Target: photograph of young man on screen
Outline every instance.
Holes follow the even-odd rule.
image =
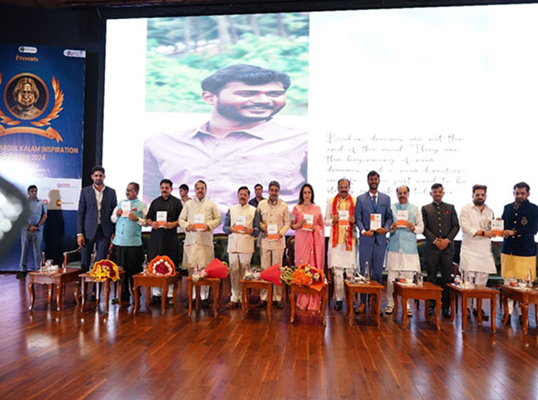
[[[259,182],[280,181],[282,189],[280,195],[289,204],[296,202],[301,187],[307,180],[307,130],[280,125],[273,117],[286,106],[286,92],[291,84],[289,76],[284,73],[255,66],[242,64],[229,66],[219,70],[202,81],[202,100],[212,108],[209,120],[200,126],[178,131],[170,134],[162,134],[148,138],[144,145],[144,198],[152,198],[154,183],[165,177],[174,181],[192,183],[203,178],[212,188],[212,197],[223,214],[236,201],[234,188]]]

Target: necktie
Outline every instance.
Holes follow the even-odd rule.
[[[374,194],[372,197],[372,206],[374,210],[375,212],[376,210],[376,197],[378,197]]]

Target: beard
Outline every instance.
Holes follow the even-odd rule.
[[[263,105],[253,106],[243,106],[239,107],[235,106],[225,103],[217,103],[216,108],[217,112],[221,115],[230,120],[238,122],[250,123],[255,122],[267,120],[279,112],[284,106],[284,105],[279,108],[272,106]],[[244,109],[248,109],[251,107],[255,107],[265,109],[271,112],[269,115],[244,115],[239,111]]]

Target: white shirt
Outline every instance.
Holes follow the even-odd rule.
[[[460,213],[460,224],[463,230],[462,241],[462,247],[460,259],[460,265],[462,270],[467,271],[495,273],[496,270],[491,248],[491,239],[481,236],[474,236],[479,230],[489,230],[488,225],[489,221],[494,220],[494,214],[492,210],[485,205],[482,211],[471,202],[463,207]]]

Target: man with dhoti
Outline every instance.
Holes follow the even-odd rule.
[[[486,286],[490,273],[496,273],[495,264],[491,248],[491,238],[495,236],[491,228],[491,223],[494,218],[494,213],[485,203],[487,196],[487,186],[483,185],[474,185],[472,197],[473,202],[468,204],[463,207],[460,213],[460,224],[463,230],[462,241],[462,246],[460,256],[460,269],[465,276],[475,275],[475,284],[479,286]],[[490,318],[483,311],[474,309],[473,312],[476,316],[478,312],[482,312],[482,318],[487,321]],[[472,299],[468,299],[467,307],[472,308]]]
[[[424,229],[424,225],[420,208],[408,202],[409,190],[408,186],[400,186],[396,191],[398,199],[397,203],[392,204],[391,209],[394,221],[390,228],[390,236],[387,251],[386,266],[388,271],[387,284],[387,305],[385,308],[385,314],[392,314],[394,309],[394,305],[393,294],[394,288],[393,281],[401,276],[406,279],[406,282],[411,282],[415,272],[420,272],[420,263],[417,246],[417,234],[421,234]],[[408,316],[412,316],[412,311],[409,306],[411,300],[408,300],[407,312]]]
[[[344,272],[351,273],[356,267],[357,252],[356,249],[356,236],[354,227],[355,221],[355,201],[349,193],[350,187],[350,180],[343,178],[338,181],[338,194],[333,198],[328,201],[325,217],[325,225],[331,227],[328,249],[328,264],[333,272],[336,302],[334,308],[336,310],[341,310],[344,297]]]

